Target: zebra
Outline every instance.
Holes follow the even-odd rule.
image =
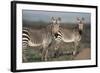
[[[81,39],[83,33],[84,19],[85,18],[81,18],[77,17],[77,21],[78,21],[77,27],[76,27],[73,29],[65,29],[61,27],[60,26],[59,30],[56,35],[58,35],[55,39],[56,43],[55,48],[55,50],[58,50],[59,47],[59,43],[63,42],[68,43],[69,43],[73,42],[74,44],[74,52],[73,50],[72,54],[75,55],[78,53],[77,50],[77,46],[78,46]],[[57,53],[58,51],[54,53],[58,54]]]
[[[42,47],[41,60],[47,61],[48,53],[48,47],[50,47],[52,42],[54,39],[55,33],[57,33],[59,29],[60,21],[61,21],[60,17],[56,18],[57,17],[52,17],[51,19],[51,23],[44,28],[36,30],[35,28],[35,30],[33,29],[23,28],[22,33],[22,42],[23,46],[22,44],[23,48],[27,48],[29,46],[33,47],[40,46]],[[26,61],[28,61],[25,59],[25,55],[23,53],[23,60]]]

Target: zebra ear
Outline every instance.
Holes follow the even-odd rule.
[[[82,21],[84,21],[85,20],[82,16]]]
[[[81,18],[77,17],[77,20],[80,21],[80,19]]]
[[[53,17],[51,17],[52,22],[54,20],[56,19]]]
[[[61,21],[61,19],[62,18],[58,17],[58,20]]]
[[[50,22],[52,24],[54,20],[54,17],[49,18],[51,19]]]

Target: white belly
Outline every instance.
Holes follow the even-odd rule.
[[[29,42],[29,46],[36,47],[36,46],[40,46],[42,44],[36,44],[30,41]]]
[[[80,41],[81,39],[81,37],[79,36],[74,36],[70,38],[62,37],[62,41],[68,43],[66,42],[71,42]]]
[[[62,38],[63,42],[67,42],[65,43],[70,42],[74,42],[74,38],[69,39],[65,38]]]

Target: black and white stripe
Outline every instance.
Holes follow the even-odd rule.
[[[29,30],[28,28],[23,28],[22,33],[22,47],[25,48],[29,46],[30,37]]]
[[[59,30],[55,35],[54,33],[55,39],[58,43],[59,42],[62,40],[62,34]]]

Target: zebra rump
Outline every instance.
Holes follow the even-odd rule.
[[[25,48],[27,47],[30,40],[29,28],[28,30],[28,28],[24,28],[23,26],[22,35],[22,47]]]

